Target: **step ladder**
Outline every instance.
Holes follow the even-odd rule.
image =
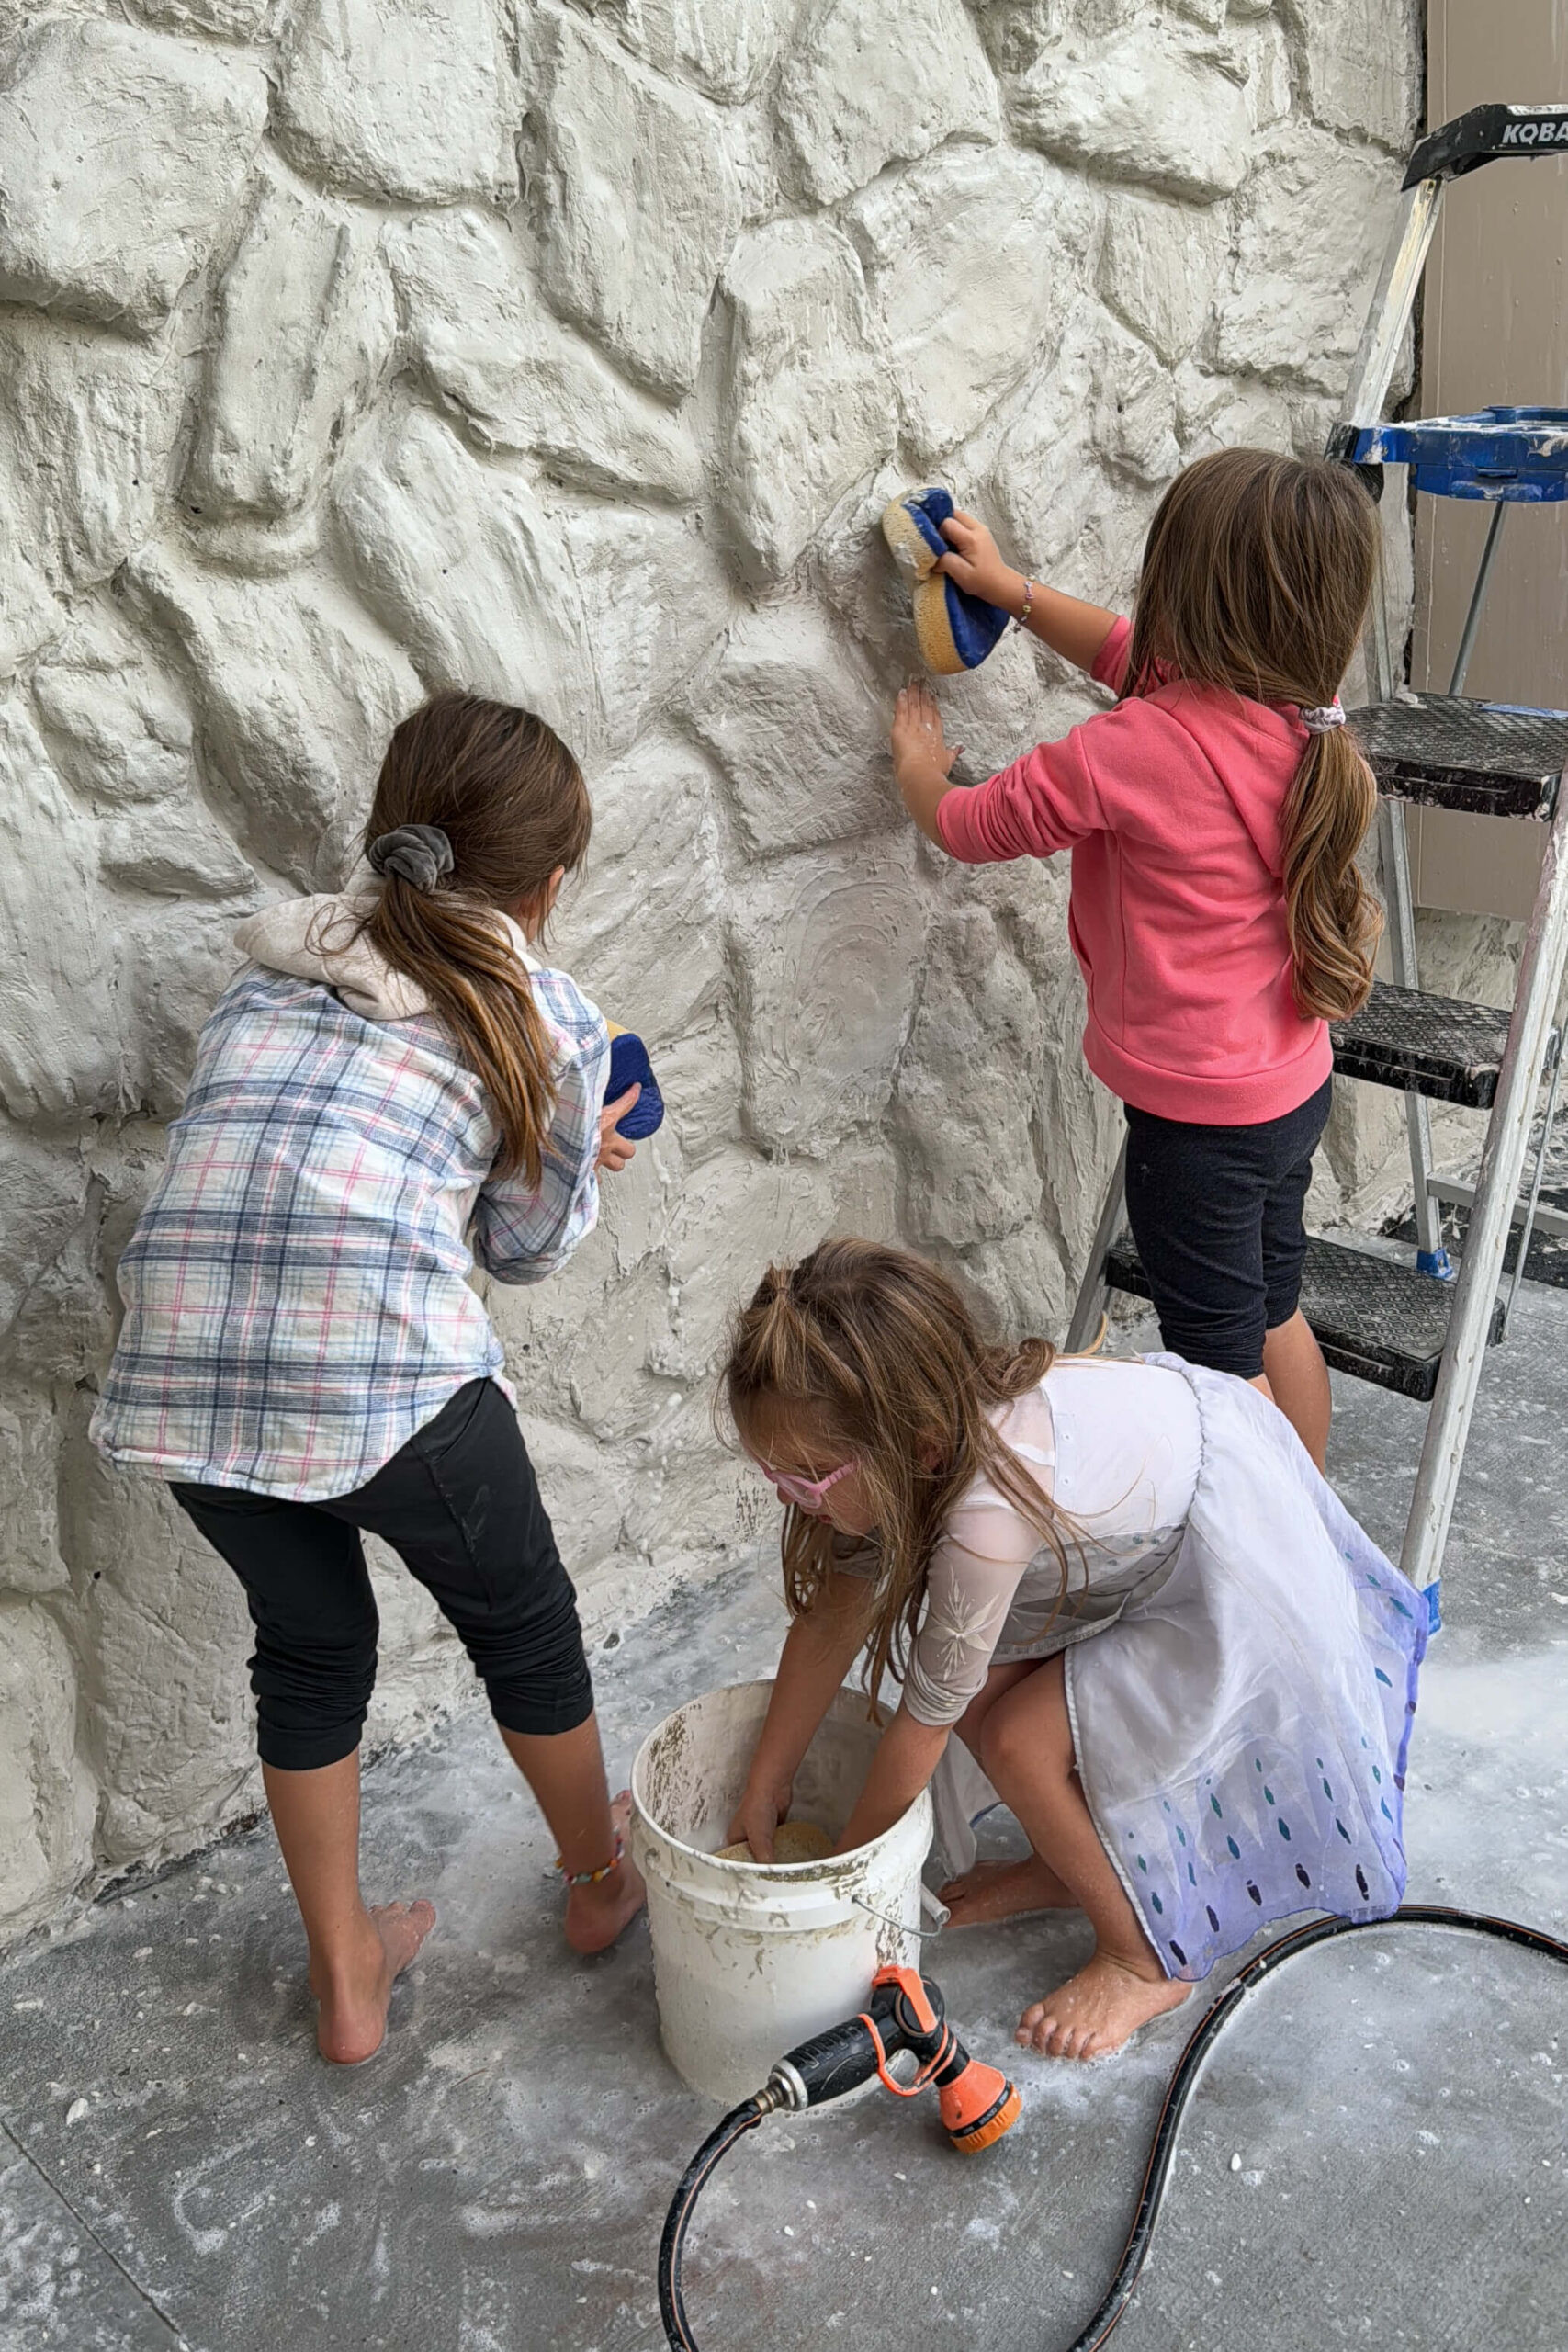
[[[1503,1339],[1534,1225],[1562,1064],[1554,1012],[1568,951],[1568,712],[1467,700],[1461,693],[1508,505],[1556,502],[1568,496],[1568,411],[1495,407],[1475,414],[1399,424],[1381,421],[1448,183],[1495,160],[1568,153],[1568,105],[1478,107],[1421,140],[1411,156],[1396,220],[1328,455],[1356,468],[1381,498],[1384,466],[1407,467],[1417,493],[1488,501],[1494,507],[1448,694],[1413,694],[1403,685],[1393,638],[1386,551],[1370,616],[1375,701],[1351,718],[1378,785],[1381,848],[1393,982],[1378,982],[1361,1012],[1333,1028],[1335,1071],[1405,1092],[1417,1243],[1414,1266],[1321,1238],[1308,1240],[1301,1304],[1330,1366],[1430,1405],[1401,1565],[1439,1623],[1438,1577],[1485,1349]],[[1539,823],[1547,829],[1541,871],[1509,1012],[1434,996],[1420,990],[1404,816],[1407,802]],[[1123,1216],[1124,1146],[1097,1226],[1066,1340],[1070,1351],[1091,1343],[1108,1289],[1150,1295]],[[1433,1175],[1427,1103],[1436,1099],[1490,1113],[1474,1188]],[[1457,1278],[1442,1246],[1441,1203],[1469,1202],[1470,1219]],[[1519,1227],[1512,1285],[1506,1299],[1497,1292],[1511,1228]],[[1529,1148],[1543,1086],[1539,1142]]]

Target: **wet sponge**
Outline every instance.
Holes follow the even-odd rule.
[[[920,656],[928,669],[938,674],[956,674],[978,666],[992,650],[1009,625],[1010,616],[1001,608],[965,593],[933,566],[949,547],[940,527],[955,511],[952,493],[938,485],[902,493],[888,505],[882,518],[882,532],[898,564],[911,581],[915,630]]]
[[[652,1134],[661,1125],[665,1114],[664,1104],[643,1040],[632,1032],[612,1030],[610,1070],[605,1100],[612,1102],[636,1083],[642,1089],[637,1102],[617,1124],[617,1132],[633,1142]]]
[[[816,1861],[828,1856],[832,1850],[832,1839],[825,1830],[811,1822],[787,1821],[779,1825],[774,1833],[774,1865],[788,1866]],[[747,1840],[719,1849],[716,1859],[754,1862],[753,1851]]]

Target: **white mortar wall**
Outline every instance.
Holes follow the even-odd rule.
[[[766,1261],[838,1227],[901,1234],[958,1266],[1012,1322],[1059,1331],[1118,1123],[1079,1063],[1080,989],[1065,937],[1066,865],[965,872],[937,861],[901,817],[884,743],[913,640],[874,525],[893,490],[933,472],[992,518],[1016,558],[1081,594],[1125,600],[1147,515],[1180,461],[1227,441],[1319,448],[1389,220],[1418,81],[1411,0],[123,0],[112,8],[0,1],[0,1933],[50,1917],[77,1887],[190,1843],[256,1803],[238,1589],[151,1482],[109,1474],[84,1434],[115,1329],[114,1264],[157,1167],[203,1016],[234,966],[230,932],[260,899],[339,878],[389,727],[431,687],[457,684],[536,706],[584,757],[598,809],[592,870],[559,929],[561,960],[654,1047],[671,1113],[563,1280],[494,1301],[563,1549],[600,1633],[720,1560],[744,1532],[737,1480],[710,1436],[708,1382],[725,1315]],[[943,691],[972,776],[1092,708],[1096,696],[1042,650],[1011,635],[976,680]],[[465,1695],[468,1669],[420,1594],[391,1577],[373,1738],[404,1737]],[[1387,1159],[1398,1125],[1338,1137],[1337,1176],[1359,1186]]]

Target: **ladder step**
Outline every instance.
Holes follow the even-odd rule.
[[[1331,1367],[1418,1401],[1429,1402],[1435,1392],[1453,1294],[1450,1287],[1403,1265],[1341,1244],[1309,1236],[1300,1305]],[[1105,1279],[1111,1287],[1147,1299],[1151,1293],[1130,1234],[1124,1227],[1106,1258]],[[1488,1344],[1496,1344],[1503,1335],[1504,1308],[1496,1300],[1488,1332]]]
[[[1550,503],[1568,498],[1568,409],[1494,405],[1467,414],[1337,427],[1331,436],[1329,455],[1354,465],[1406,465],[1412,467],[1416,489],[1431,496]]]
[[[1485,1109],[1493,1104],[1509,1028],[1510,1011],[1441,997],[1378,981],[1363,1009],[1351,1019],[1333,1024],[1334,1067],[1337,1073],[1469,1107]]]
[[[1559,779],[1568,762],[1568,712],[1515,707],[1438,695],[1401,693],[1397,698],[1364,707],[1348,716],[1382,792],[1394,798],[1472,813],[1549,820],[1555,809]]]

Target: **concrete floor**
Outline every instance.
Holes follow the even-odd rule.
[[[662,2342],[653,2283],[658,2234],[673,2182],[715,2113],[680,2086],[659,2053],[646,1929],[586,1966],[559,1944],[546,1838],[481,1716],[466,1718],[434,1748],[380,1764],[367,1779],[366,1884],[376,1894],[430,1893],[442,1916],[423,1963],[397,1994],[389,2045],[364,2072],[333,2075],[314,2059],[299,1929],[270,1835],[263,1828],[97,1905],[71,1939],[34,1943],[0,1969],[0,2346],[4,2352],[609,2352]],[[1190,2110],[1150,2263],[1117,2352],[1302,2352],[1328,2344],[1558,2352],[1568,2338],[1568,1973],[1528,1954],[1428,1929],[1398,1929],[1312,1954],[1263,1986],[1227,2031]],[[998,2149],[966,2161],[944,2146],[931,2109],[877,2098],[809,2122],[773,2121],[735,2154],[705,2199],[687,2273],[691,2312],[705,2346],[1059,2349],[1095,2306],[1121,2245],[1160,2095],[1199,2006],[1160,2022],[1126,2053],[1086,2070],[1019,2054],[1010,2030],[1023,2002],[1069,1971],[1086,1948],[1082,1925],[1034,1921],[931,1947],[930,1966],[975,2052],[1010,2065],[1026,2095],[1022,2121]],[[1412,1896],[1505,1912],[1568,1938],[1568,1295],[1528,1289],[1507,1349],[1491,1362],[1445,1581],[1448,1625],[1427,1670],[1408,1809]],[[769,1669],[784,1619],[761,1564],[608,1641],[595,1666],[611,1760],[622,1771],[650,1724],[694,1690]],[[1336,1480],[1379,1540],[1396,1544],[1422,1423],[1419,1408],[1347,1385],[1334,1442]]]

